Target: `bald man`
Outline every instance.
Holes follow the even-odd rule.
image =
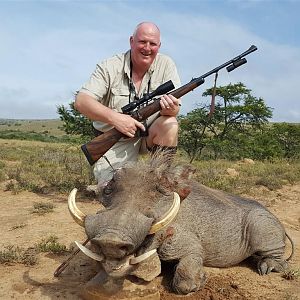
[[[93,125],[98,135],[114,127],[128,137],[120,140],[101,158],[95,163],[94,174],[99,185],[106,185],[112,177],[115,169],[122,167],[125,163],[137,161],[139,153],[154,152],[159,148],[171,150],[175,150],[177,146],[178,124],[176,119],[180,105],[179,100],[171,95],[162,95],[160,101],[161,110],[147,120],[147,128],[140,122],[128,115],[122,114],[121,108],[131,102],[147,93],[151,93],[160,85],[171,79],[176,88],[180,86],[180,81],[175,64],[170,57],[159,53],[161,44],[159,28],[152,22],[144,22],[137,25],[130,39],[130,49],[125,53],[111,57],[99,63],[90,78],[82,87],[76,95],[75,108],[84,115],[93,121]],[[145,133],[145,137],[136,136],[138,130]]]

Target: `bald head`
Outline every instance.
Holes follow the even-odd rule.
[[[137,35],[138,31],[145,31],[152,32],[154,34],[158,35],[159,39],[160,37],[160,31],[157,25],[151,22],[142,22],[138,24],[135,29],[132,36],[135,37]]]

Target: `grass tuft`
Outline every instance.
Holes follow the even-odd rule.
[[[44,239],[36,245],[36,249],[40,252],[49,252],[55,254],[63,254],[69,251],[66,246],[58,242],[58,238],[55,236],[51,236],[46,239]]]
[[[37,262],[37,251],[33,248],[29,248],[25,250],[22,248],[17,246],[11,245],[4,247],[4,250],[0,251],[0,264],[7,264],[9,265],[15,263],[20,263],[29,266],[35,265]]]
[[[54,206],[52,203],[48,203],[38,202],[39,203],[34,203],[33,208],[34,206],[32,213],[35,213],[39,215],[43,215],[47,213],[53,212]]]

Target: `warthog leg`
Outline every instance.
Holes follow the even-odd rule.
[[[202,258],[197,255],[191,254],[181,259],[176,267],[176,269],[173,280],[172,286],[175,291],[180,294],[187,294],[198,290],[205,285],[206,280],[206,276],[203,271]]]
[[[250,236],[249,241],[251,248],[254,252],[253,258],[257,261],[257,270],[260,275],[264,275],[268,274],[272,271],[277,272],[281,272],[285,270],[289,265],[283,257],[285,252],[285,232],[282,226],[279,221],[276,217],[272,216],[266,211],[258,209],[254,210],[250,211],[247,217],[247,233]]]

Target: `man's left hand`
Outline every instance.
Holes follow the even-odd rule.
[[[170,116],[175,116],[178,114],[180,105],[179,99],[178,99],[171,95],[162,95],[160,101],[161,110],[160,113],[161,115]]]

